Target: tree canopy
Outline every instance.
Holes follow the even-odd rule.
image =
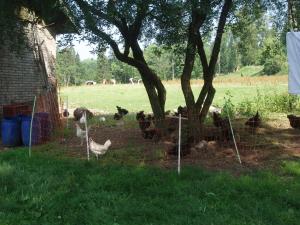
[[[271,9],[271,12],[286,7],[286,2],[278,0],[253,0],[247,1],[241,0],[237,1],[227,0],[190,0],[184,1],[178,0],[132,0],[128,1],[114,0],[93,0],[89,1],[79,0],[64,0],[82,26],[83,38],[99,46],[99,51],[107,46],[111,47],[116,59],[136,68],[143,80],[154,114],[159,118],[163,118],[166,92],[160,78],[167,78],[166,71],[170,71],[170,66],[163,63],[175,59],[174,55],[182,59],[180,64],[181,74],[181,84],[189,114],[189,119],[194,122],[196,121],[203,122],[214,97],[215,92],[213,81],[218,60],[227,66],[223,69],[229,71],[237,68],[240,61],[243,65],[260,64],[262,53],[267,54],[267,42],[264,42],[262,37],[266,34],[266,25],[259,20],[265,15],[266,10]],[[199,95],[196,99],[190,85],[190,80],[197,69],[197,62],[201,62],[197,73],[203,73],[204,84]],[[160,60],[160,64],[154,68],[150,65],[157,64],[156,60]],[[232,51],[228,51],[228,46],[232,46]],[[165,51],[169,49],[175,48],[175,51]],[[222,43],[223,35],[226,42]],[[247,39],[247,44],[241,40]],[[261,53],[255,50],[261,48]],[[280,30],[279,25],[275,29]],[[151,43],[163,47],[157,47]],[[145,45],[150,47],[145,49]],[[220,50],[222,54],[219,58]]]

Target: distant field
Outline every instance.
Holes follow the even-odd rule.
[[[83,86],[67,87],[61,88],[61,97],[68,97],[69,104],[69,108],[74,108],[84,106],[97,111],[103,111],[109,113],[115,111],[115,106],[119,105],[124,107],[131,111],[137,111],[142,110],[149,111],[151,110],[144,86],[140,85],[119,84],[114,86],[110,85]],[[254,99],[258,91],[262,94],[287,93],[287,76],[282,75],[278,76],[257,76],[253,77],[248,75],[243,77],[237,75],[223,76],[216,77],[215,86],[217,91],[214,101],[214,105],[223,105],[226,92],[230,91],[232,97],[231,101],[235,104],[247,99]],[[176,108],[180,105],[184,105],[184,100],[180,85],[178,81],[171,81],[164,83],[167,90],[167,97],[166,108],[167,110]],[[201,80],[195,80],[191,82],[196,97],[199,94],[202,82]]]

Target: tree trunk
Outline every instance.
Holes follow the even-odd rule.
[[[145,59],[144,60],[143,52],[140,47],[137,41],[131,43],[131,46],[134,59],[138,62],[136,66],[135,66],[138,70],[140,74],[142,79],[149,99],[154,115],[157,120],[159,126],[161,126],[165,117],[164,115],[165,109],[166,95],[166,91],[164,86],[162,82],[155,72],[149,67]]]
[[[152,110],[156,120],[156,125],[159,127],[163,127],[165,115],[164,113],[165,111],[166,91],[162,83],[155,73],[147,66],[142,67],[144,68],[138,68],[139,71],[141,75],[143,82],[145,88],[151,105]]]

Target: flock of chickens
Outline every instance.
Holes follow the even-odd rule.
[[[92,118],[94,114],[87,109],[85,108],[77,108],[74,112],[74,120],[77,122],[75,123],[76,129],[76,136],[81,139],[81,147],[83,144],[85,138],[86,140],[87,133],[90,129],[90,127],[87,127],[87,130],[83,130],[80,126],[79,124],[84,124],[87,122],[87,118]],[[97,158],[98,160],[98,156],[104,155],[112,144],[110,140],[108,139],[103,145],[95,142],[90,136],[88,139],[88,145],[89,149]]]
[[[153,139],[157,141],[161,139],[162,134],[160,129],[156,128],[155,123],[155,117],[151,114],[145,114],[144,111],[141,111],[136,114],[136,119],[138,123],[143,139]],[[91,129],[88,126],[86,131],[80,127],[80,124],[85,124],[87,119],[93,118],[93,113],[85,108],[77,108],[74,112],[74,119],[76,122],[76,136],[81,139],[81,145],[83,145],[87,133]],[[230,141],[232,138],[230,124],[228,117],[222,117],[220,113],[216,111],[212,112],[212,117],[214,126],[220,129],[221,133],[221,141]],[[107,140],[103,145],[95,142],[91,137],[88,140],[88,145],[91,152],[94,153],[97,158],[97,160],[99,155],[104,155],[112,144],[110,140]],[[250,127],[254,129],[261,125],[261,118],[257,110],[257,113],[246,121],[245,125]],[[114,114],[113,119],[119,121],[123,121],[124,116],[129,113],[127,109],[117,106],[116,107],[118,112]],[[291,127],[296,129],[300,129],[300,117],[293,115],[288,115],[287,118],[289,119]],[[188,112],[186,107],[179,106],[177,110],[174,114],[174,116],[178,116],[181,114],[182,117],[187,117]],[[173,122],[167,124],[168,128],[167,129],[168,133],[170,134],[176,130],[177,122],[175,119]],[[178,150],[177,142],[173,140],[172,149],[168,152],[171,154],[177,154],[177,148]],[[191,148],[190,144],[191,140],[187,138],[187,141],[182,143],[182,147]],[[69,112],[65,111],[62,113],[65,117],[69,116]],[[168,111],[164,114],[170,115],[170,111]]]

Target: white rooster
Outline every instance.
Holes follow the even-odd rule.
[[[82,127],[78,126],[80,125],[76,123],[75,126],[76,124],[76,136],[80,138],[81,138],[81,147],[83,144],[84,140],[86,137],[86,131],[80,128]],[[88,127],[88,132],[90,128],[91,127]]]
[[[97,158],[97,160],[99,155],[104,155],[107,151],[108,149],[111,145],[112,144],[110,140],[107,140],[104,144],[104,145],[99,144],[92,140],[94,139],[90,138],[89,139],[89,148],[91,151],[92,152],[96,155]]]

